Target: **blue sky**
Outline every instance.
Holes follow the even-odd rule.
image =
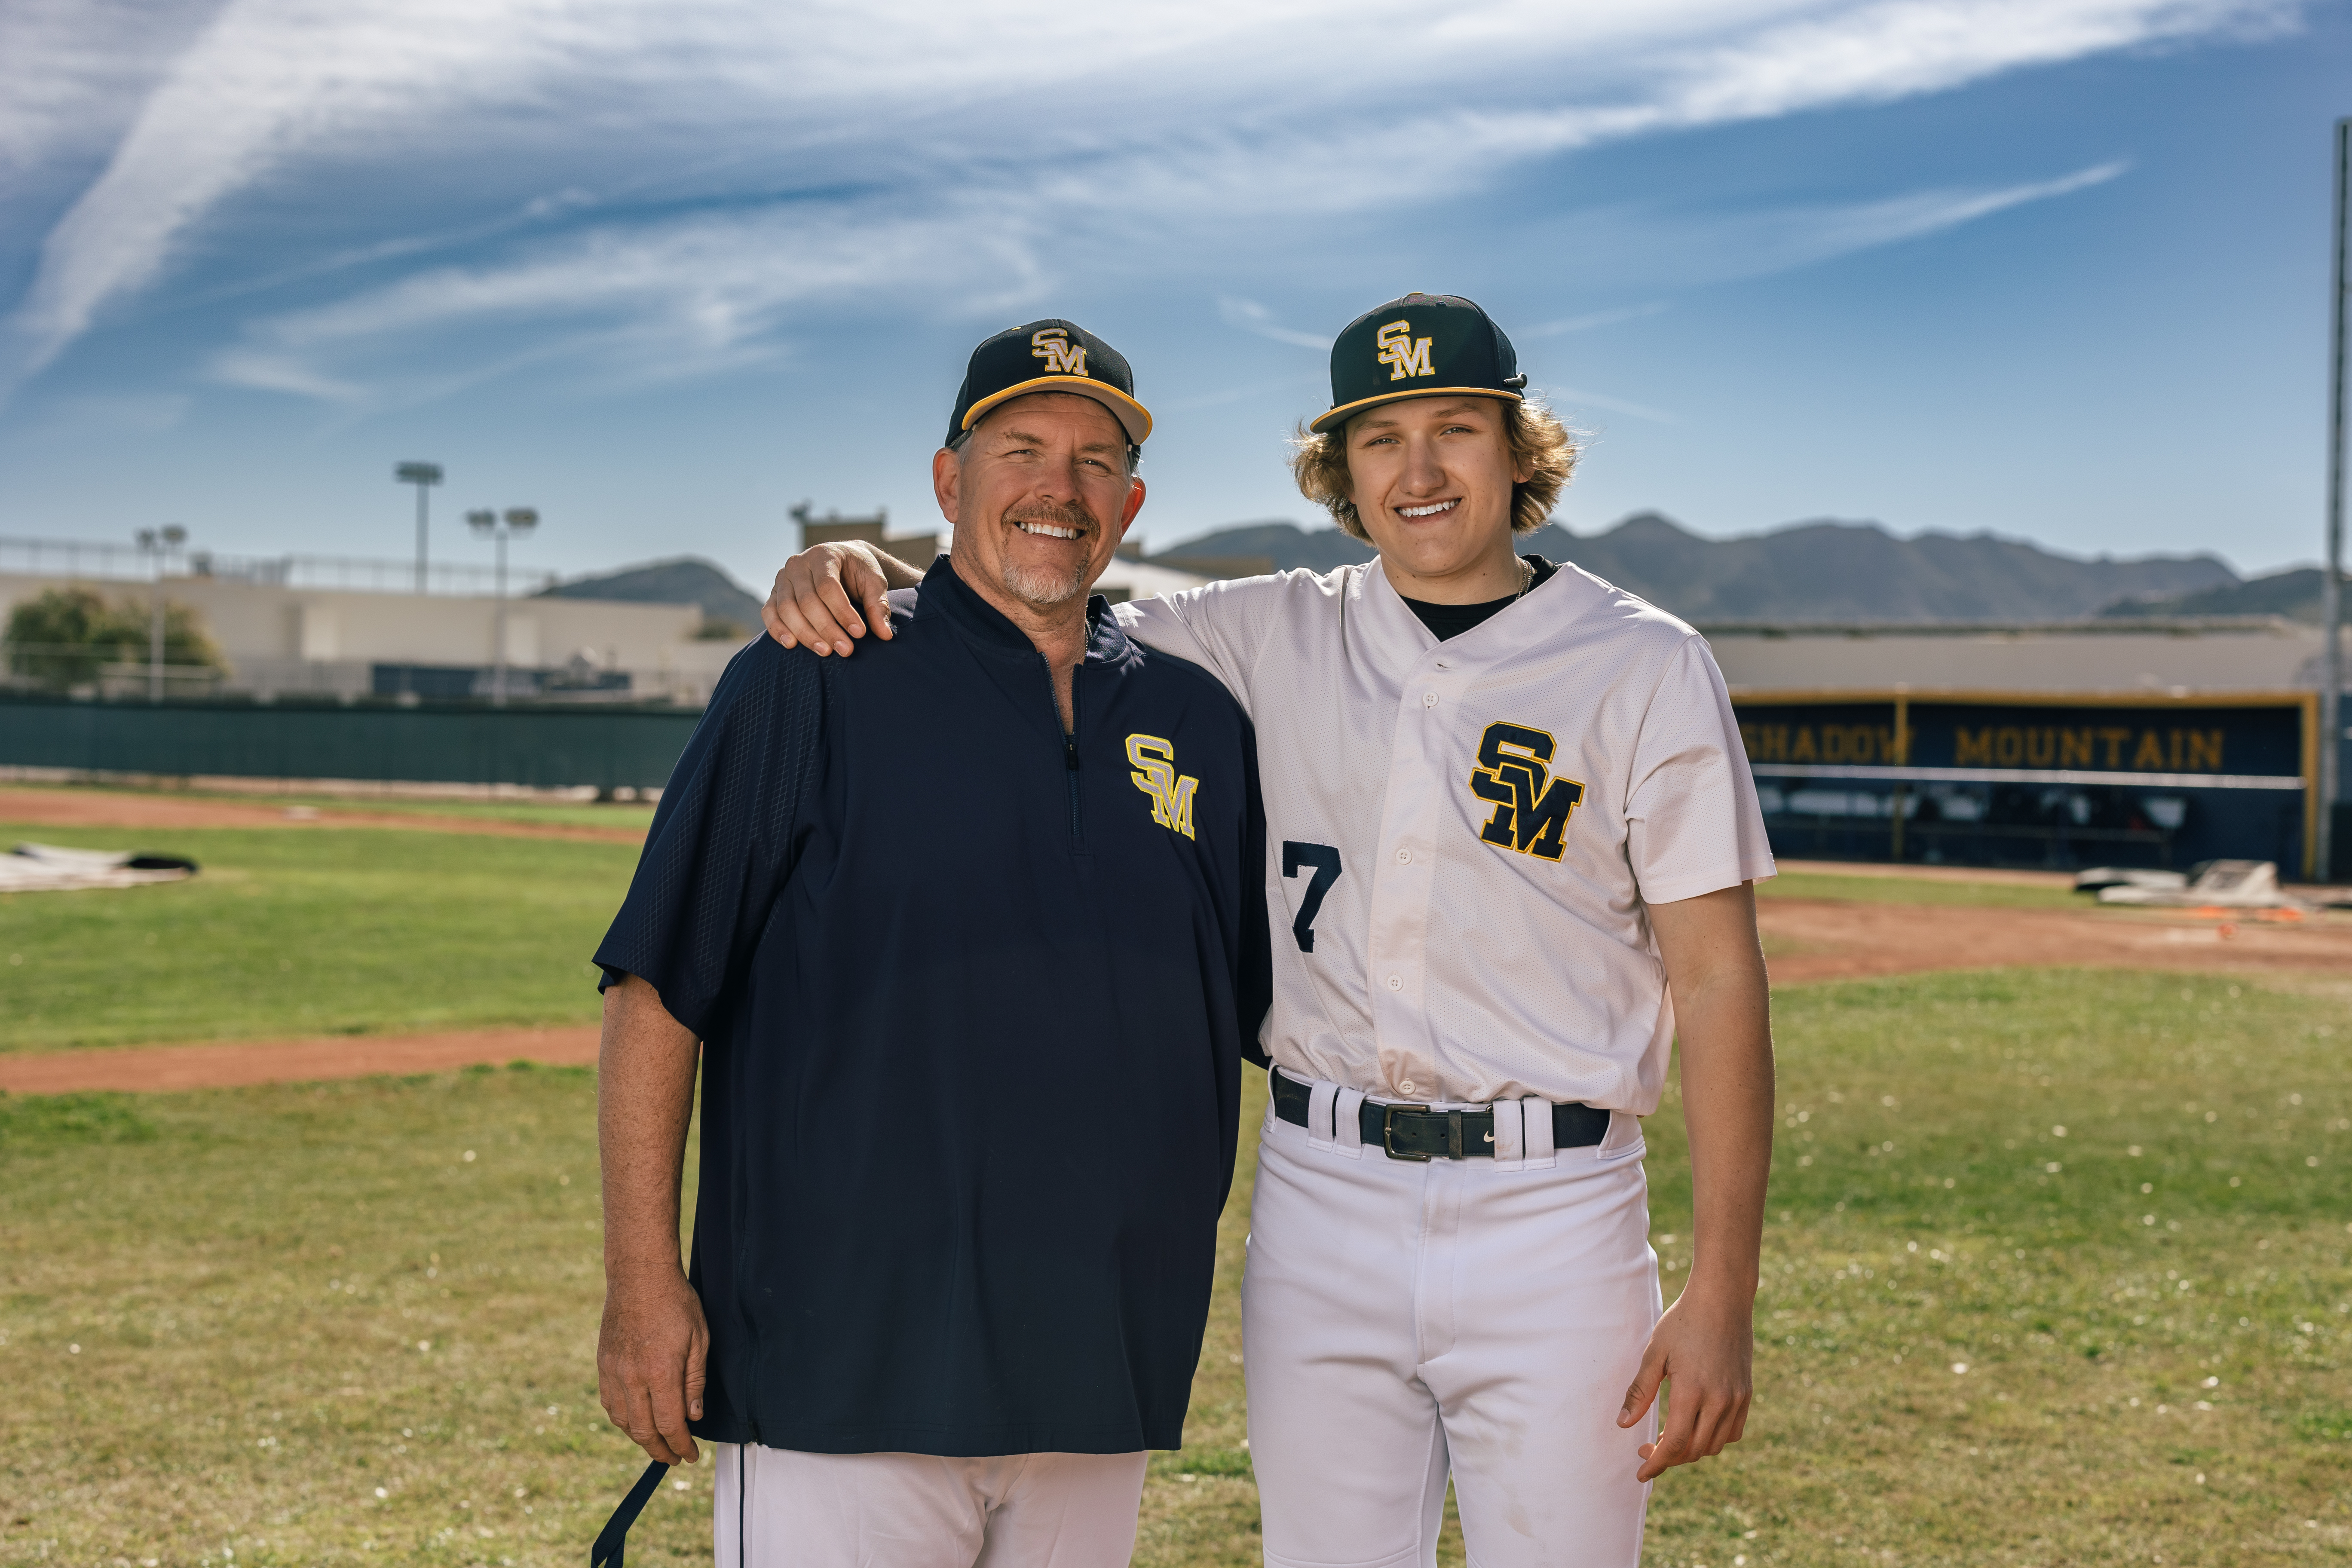
[[[1328,401],[1320,342],[1371,304],[1415,288],[1476,297],[1512,331],[1534,384],[1593,439],[1561,519],[1580,532],[1648,507],[1717,536],[1823,516],[1879,521],[1898,531],[1990,530],[2081,553],[2212,551],[2250,573],[2316,556],[2322,493],[2329,121],[2352,110],[2352,9],[2323,0],[1471,0],[1443,9],[1390,0],[1144,0],[1119,6],[663,0],[0,0],[0,535],[110,539],[174,521],[219,551],[404,556],[412,525],[395,460],[440,460],[436,556],[486,555],[453,521],[466,506],[537,504],[546,521],[518,563],[573,572],[691,551],[756,580],[793,543],[786,507],[888,508],[901,528],[929,528],[928,461],[971,344],[1032,316],[1070,315],[1123,349],[1158,419],[1140,530],[1155,549],[1229,521],[1313,516],[1280,467],[1285,433]]]

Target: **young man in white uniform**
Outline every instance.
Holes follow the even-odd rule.
[[[1132,636],[1217,672],[1255,722],[1266,815],[1276,994],[1262,1039],[1274,1066],[1274,1111],[1263,1131],[1244,1298],[1251,1436],[1269,1563],[1379,1568],[1431,1563],[1450,1471],[1471,1561],[1484,1568],[1636,1564],[1649,1481],[1670,1466],[1717,1453],[1744,1427],[1772,1100],[1767,992],[1749,885],[1774,869],[1724,684],[1704,641],[1686,625],[1580,570],[1513,554],[1511,538],[1541,523],[1574,461],[1565,430],[1525,398],[1508,339],[1469,300],[1412,294],[1359,318],[1333,346],[1333,401],[1294,461],[1303,489],[1381,552],[1374,564],[1222,583],[1118,609]],[[1648,1227],[1639,1118],[1655,1110],[1677,1031],[1693,1162],[1696,1234],[1690,1281],[1664,1315]],[[768,605],[779,638],[845,656],[903,564],[831,545],[793,558]],[[1672,1386],[1664,1433],[1651,1412],[1662,1380]]]

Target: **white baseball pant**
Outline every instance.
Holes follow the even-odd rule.
[[[1662,1306],[1648,1217],[1639,1119],[1619,1112],[1601,1145],[1554,1152],[1546,1101],[1497,1105],[1496,1157],[1402,1162],[1360,1142],[1358,1092],[1317,1082],[1306,1128],[1268,1116],[1261,1141],[1243,1300],[1249,1431],[1262,1502],[1265,1561],[1275,1568],[1426,1568],[1433,1563],[1450,1469],[1471,1568],[1637,1568],[1649,1485],[1636,1481],[1639,1444],[1655,1440],[1655,1413],[1626,1430],[1615,1421]]]
[[[713,1442],[715,1568],[1126,1568],[1133,1552],[1147,1456],[1142,1452],[1111,1455],[1050,1453],[984,1458],[953,1458],[905,1453],[833,1455]]]

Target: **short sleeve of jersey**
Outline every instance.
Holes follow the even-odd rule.
[[[1220,665],[1201,638],[1165,596],[1125,602],[1113,606],[1113,613],[1123,630],[1134,639],[1157,651],[1192,662],[1216,675],[1231,692],[1240,693],[1233,674]]]
[[[593,960],[607,973],[625,971],[652,984],[671,1016],[706,1040],[720,1026],[722,1001],[749,962],[790,866],[793,799],[817,735],[821,684],[810,668],[792,667],[790,660],[814,660],[805,652],[783,649],[763,635],[731,660],[667,784],[629,889]]]
[[[1627,805],[1629,861],[1643,899],[1648,904],[1675,902],[1776,874],[1757,796],[1725,682],[1704,640],[1694,634],[1685,638],[1669,663],[1643,718],[1633,752]]]
[[[1118,605],[1123,626],[1140,642],[1200,665],[1215,674],[1255,719],[1251,687],[1260,655],[1294,595],[1335,592],[1307,571],[1300,570],[1277,574],[1222,581],[1154,599]]]

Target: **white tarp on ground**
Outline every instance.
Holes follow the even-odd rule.
[[[194,862],[171,858],[139,855],[129,851],[95,851],[22,842],[0,858],[0,893],[130,887],[185,879],[197,870]]]
[[[2204,865],[2194,879],[2172,887],[2118,884],[2101,887],[2097,894],[2099,903],[2164,907],[2204,907],[2264,909],[2311,909],[2314,905],[2284,890],[2280,885],[2276,863],[2269,861],[2216,860]]]

